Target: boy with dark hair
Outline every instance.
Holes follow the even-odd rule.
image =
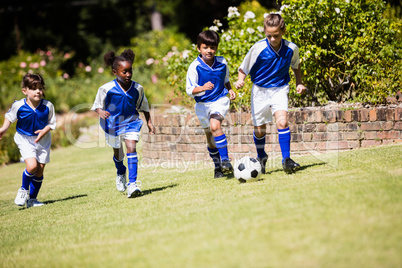
[[[225,135],[222,130],[222,122],[229,109],[230,103],[236,96],[235,92],[231,89],[229,78],[229,70],[226,60],[221,56],[215,56],[219,43],[219,35],[213,31],[207,30],[199,34],[197,38],[197,49],[200,54],[190,65],[187,74],[186,91],[189,96],[193,97],[196,102],[195,108],[196,114],[206,135],[208,149],[209,153],[215,164],[214,178],[218,178],[223,177],[223,173],[228,173],[233,172],[233,168],[228,157],[227,140]],[[226,96],[229,92],[229,98]]]
[[[296,78],[296,92],[300,94],[306,89],[301,80],[301,72],[298,47],[293,43],[281,38],[286,32],[285,22],[279,14],[269,14],[264,21],[264,30],[266,38],[255,43],[245,57],[239,69],[238,80],[235,84],[237,89],[243,88],[245,78],[249,73],[253,84],[251,98],[251,105],[254,130],[254,140],[256,147],[259,161],[260,161],[263,173],[265,173],[265,167],[268,157],[265,151],[266,124],[272,121],[272,114],[274,114],[278,131],[279,143],[281,148],[283,160],[282,161],[283,168],[286,173],[292,173],[296,171],[300,168],[299,164],[294,162],[290,157],[290,144],[291,136],[287,119],[289,83],[290,79],[289,72],[291,66]]]

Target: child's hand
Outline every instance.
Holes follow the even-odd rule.
[[[213,85],[210,81],[206,83],[203,85],[203,87],[204,91],[208,90],[212,90],[214,87],[214,83]]]
[[[0,140],[4,134],[5,134],[7,129],[1,128],[0,129]]]
[[[306,87],[302,84],[298,84],[296,90],[298,94],[299,94],[303,93],[306,89]]]
[[[147,125],[148,125],[149,134],[154,135],[156,131],[154,126],[150,120]]]
[[[236,94],[231,88],[229,91],[229,96],[230,100],[234,100],[236,98]]]
[[[236,88],[236,89],[240,89],[245,85],[245,81],[243,80],[238,80],[238,81],[234,83],[234,84]]]
[[[38,135],[34,142],[37,143],[42,139],[42,137],[48,133],[48,131],[44,129],[40,129],[42,130],[38,130],[33,133],[37,134],[38,134]]]
[[[109,112],[98,108],[96,111],[102,119],[107,119],[110,115],[110,113]]]

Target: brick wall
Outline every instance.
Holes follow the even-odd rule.
[[[291,154],[323,153],[333,151],[346,150],[363,147],[402,142],[402,107],[394,107],[347,110],[339,110],[335,108],[307,108],[289,112],[288,119],[292,137],[291,148]],[[157,130],[157,135],[147,135],[147,129],[144,124],[142,140],[143,144],[142,149],[144,159],[159,159],[164,161],[179,160],[191,161],[210,160],[207,152],[205,135],[195,114],[191,112],[186,114],[170,114],[152,115],[153,122]],[[256,156],[256,152],[253,140],[253,127],[250,113],[231,113],[224,119],[223,130],[228,139],[229,158],[236,160],[246,155]],[[280,155],[276,125],[272,123],[267,125],[266,152],[271,156]]]

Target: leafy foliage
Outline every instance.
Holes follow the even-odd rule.
[[[329,101],[357,101],[375,103],[384,102],[386,97],[396,92],[401,86],[402,69],[401,62],[401,42],[397,38],[398,28],[402,24],[397,20],[391,21],[383,16],[386,6],[380,1],[369,0],[365,1],[339,0],[302,1],[290,0],[284,0],[280,11],[287,25],[287,32],[284,38],[297,44],[300,49],[301,64],[304,83],[309,89],[306,95],[297,94],[295,88],[295,80],[291,78],[289,94],[291,105],[296,106],[314,105],[323,104]],[[235,81],[237,77],[237,69],[251,46],[257,41],[264,38],[263,27],[264,14],[268,12],[255,1],[243,3],[238,9],[233,7],[229,8],[229,15],[225,18],[228,22],[228,29],[224,30],[220,28],[222,24],[216,20],[215,25],[209,28],[220,32],[221,40],[217,55],[222,55],[229,61],[231,80]],[[183,103],[192,102],[185,94],[186,71],[189,65],[198,55],[194,44],[191,49],[176,54],[169,61],[169,83],[174,88],[175,96],[183,99]],[[237,92],[238,98],[232,103],[234,110],[249,108],[251,83],[247,78],[245,87]]]
[[[294,105],[306,105],[324,103],[330,100],[339,102],[351,100],[374,103],[384,102],[386,97],[397,91],[401,86],[402,69],[400,64],[401,56],[401,45],[396,38],[398,22],[392,22],[383,16],[386,7],[383,1],[367,0],[335,0],[305,1],[283,0],[282,14],[287,24],[288,37],[300,47],[300,53],[302,60],[302,69],[304,76],[304,82],[309,89],[306,97],[299,97],[293,90],[290,95]]]

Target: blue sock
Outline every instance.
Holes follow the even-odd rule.
[[[209,152],[209,154],[213,161],[215,165],[215,168],[220,168],[221,165],[220,156],[219,152],[217,148],[212,149],[208,147],[207,148]]]
[[[117,170],[117,174],[122,175],[126,173],[126,167],[125,167],[123,162],[124,158],[121,160],[117,160],[114,155],[113,158],[113,160],[115,164],[115,166]]]
[[[226,161],[229,160],[227,145],[227,140],[225,134],[222,134],[222,135],[215,137],[214,138],[215,143],[220,155],[222,161]]]
[[[257,153],[258,158],[263,158],[267,156],[267,154],[265,152],[265,141],[266,135],[265,135],[261,137],[256,137],[255,132],[253,134],[254,142],[256,147]]]
[[[26,189],[24,190],[29,190],[29,188],[31,181],[33,178],[35,174],[35,173],[32,174],[30,173],[25,169],[22,176],[22,188]]]
[[[43,175],[40,177],[38,177],[34,176],[31,181],[30,186],[30,192],[29,197],[32,199],[36,199],[42,184],[43,180]]]
[[[135,182],[137,178],[137,173],[138,167],[137,163],[138,163],[137,153],[127,153],[127,158],[129,174],[129,182],[128,184]]]
[[[278,129],[278,136],[279,142],[281,149],[283,159],[282,162],[283,162],[285,158],[289,158],[290,156],[290,147],[291,135],[289,127],[285,129]]]

